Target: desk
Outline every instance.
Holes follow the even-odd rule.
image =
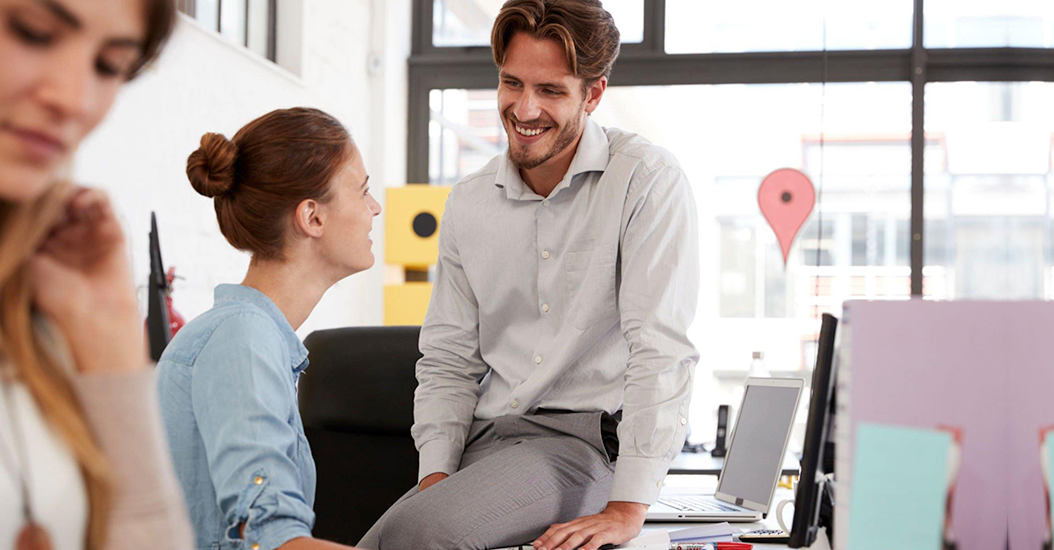
[[[682,452],[672,461],[668,474],[673,475],[719,475],[723,466],[724,458],[716,458],[705,452],[694,453],[688,452]],[[800,461],[791,453],[787,453],[784,458],[781,475],[798,475],[800,471]]]
[[[758,522],[730,523],[736,534],[762,529],[780,529],[778,521],[775,515],[776,505],[782,500],[795,498],[793,491],[782,487],[777,489],[773,497],[772,514]],[[667,478],[667,482],[674,486],[699,488],[699,480],[703,479],[704,490],[716,488],[716,479],[708,478],[678,476],[673,478]],[[703,522],[645,522],[641,534],[662,529],[669,531],[674,531],[699,525]],[[831,550],[825,531],[821,530],[814,544],[806,550]],[[754,543],[753,550],[785,550],[789,547],[785,544],[768,544]],[[792,520],[791,506],[785,510],[786,520],[789,524]],[[518,546],[499,550],[519,550]],[[711,458],[706,453],[699,453],[706,457]]]
[[[776,503],[785,499],[793,499],[794,495],[790,489],[778,488],[773,498],[772,513],[766,518],[758,522],[740,523],[729,524],[739,533],[761,529],[779,529],[778,521],[775,516]],[[647,522],[644,526],[642,533],[662,529],[673,531],[699,525],[699,523],[688,522],[655,523]],[[816,541],[808,550],[830,550],[825,531],[821,531]],[[754,543],[754,550],[787,550],[786,544],[766,544]],[[791,506],[785,510],[786,520],[789,524],[792,520]]]

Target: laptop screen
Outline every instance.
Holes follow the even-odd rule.
[[[800,388],[792,387],[757,386],[748,384],[727,456],[718,492],[755,502],[767,503],[771,496],[774,482],[782,466],[784,444],[791,426]]]

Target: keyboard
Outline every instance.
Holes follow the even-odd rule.
[[[670,496],[658,498],[658,502],[665,505],[680,511],[703,512],[742,512],[743,509],[726,504],[716,500],[712,497],[706,496]]]

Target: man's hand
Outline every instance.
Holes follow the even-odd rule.
[[[642,529],[648,506],[633,502],[609,502],[605,510],[598,514],[579,518],[570,522],[551,526],[533,545],[538,550],[573,550],[577,548],[584,550],[596,550],[604,544],[621,544],[637,536]]]
[[[419,488],[419,492],[423,491],[428,488],[437,483],[449,477],[447,474],[440,472],[431,474],[420,481]]]

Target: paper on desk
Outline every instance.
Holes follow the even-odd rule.
[[[664,529],[656,531],[652,531],[642,534],[618,547],[623,550],[669,550],[671,541],[669,533]]]
[[[728,522],[723,522],[719,523],[706,524],[669,532],[669,537],[672,542],[732,542],[735,531]]]
[[[952,437],[947,431],[862,423],[857,427],[848,545],[848,550],[886,550],[890,548],[911,549],[941,549],[947,485],[947,473]]]

